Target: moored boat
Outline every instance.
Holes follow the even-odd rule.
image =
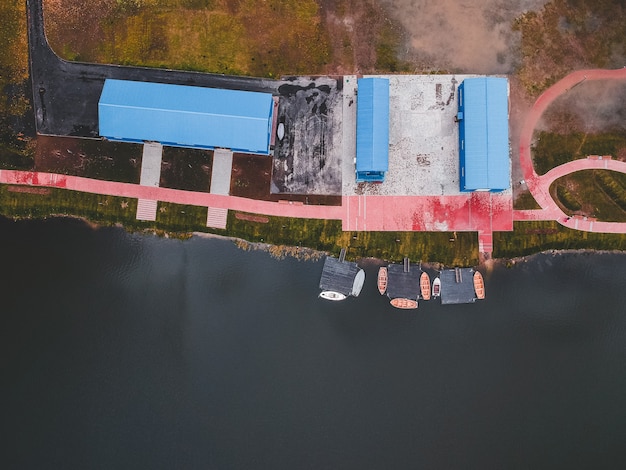
[[[403,309],[417,309],[418,307],[418,302],[414,300],[405,298],[395,298],[390,301],[390,304],[396,308]]]
[[[380,267],[378,273],[378,277],[377,282],[379,293],[382,295],[384,295],[387,289],[388,277],[387,267]]]
[[[426,300],[430,300],[431,294],[431,290],[430,279],[429,275],[425,272],[422,272],[422,273],[420,277],[420,283],[421,295],[422,299]]]
[[[483,299],[485,298],[485,294],[484,281],[482,275],[479,271],[475,271],[474,275],[473,276],[474,288],[477,300],[478,299]]]
[[[440,296],[441,288],[441,281],[439,277],[436,277],[433,282],[432,289],[432,298],[436,298]]]
[[[322,298],[328,300],[334,301],[338,301],[346,299],[346,295],[343,294],[338,292],[332,291],[323,291],[318,295]]]

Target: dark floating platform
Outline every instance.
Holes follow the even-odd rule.
[[[474,287],[474,268],[455,268],[442,270],[440,274],[441,288],[441,301],[442,305],[451,304],[458,304],[473,303],[476,299],[476,295]]]

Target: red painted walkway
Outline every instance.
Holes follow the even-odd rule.
[[[534,171],[531,152],[532,137],[537,124],[541,116],[554,100],[574,87],[586,81],[599,80],[626,80],[626,68],[614,70],[591,69],[573,72],[546,90],[537,100],[526,118],[520,137],[520,162],[526,185],[533,196],[542,209],[536,210],[514,211],[514,220],[555,220],[568,227],[579,230],[608,233],[626,233],[626,223],[606,222],[600,222],[584,218],[577,217],[567,218],[566,214],[560,209],[549,193],[550,186],[556,179],[576,171],[591,169],[607,169],[626,173],[626,163],[607,159],[595,159],[591,158],[575,160],[554,168],[544,175],[540,176]]]
[[[343,230],[348,231],[491,231],[509,231],[513,229],[512,205],[511,196],[485,192],[454,196],[344,196],[342,205],[345,209],[343,220]]]

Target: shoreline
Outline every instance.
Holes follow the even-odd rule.
[[[42,217],[29,217],[9,216],[0,213],[0,217],[16,222],[25,221],[45,221],[49,219],[66,219],[80,221],[93,230],[109,227],[116,227],[129,234],[154,235],[165,238],[187,240],[193,237],[231,241],[240,249],[246,251],[263,251],[279,261],[288,257],[302,261],[316,261],[321,259],[325,256],[333,256],[330,252],[315,249],[308,247],[285,245],[277,245],[261,242],[253,242],[237,237],[206,232],[191,231],[185,232],[170,232],[158,229],[129,230],[123,223],[103,224],[91,221],[85,217],[65,214],[52,214]],[[625,250],[613,250],[581,248],[560,250],[552,249],[546,249],[528,255],[509,258],[491,258],[483,259],[479,263],[468,267],[484,268],[487,272],[491,272],[496,266],[510,268],[537,256],[550,254],[556,256],[571,254],[626,254]],[[383,266],[390,263],[399,262],[366,256],[353,260],[361,265]],[[444,263],[437,261],[430,261],[424,262],[416,261],[422,266],[435,271],[440,271],[446,267]]]

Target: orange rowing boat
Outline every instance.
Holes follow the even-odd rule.
[[[477,300],[478,299],[483,299],[485,298],[485,294],[484,281],[482,275],[479,271],[475,271],[474,275],[473,276],[474,287]]]
[[[420,277],[420,283],[421,295],[422,299],[426,300],[430,300],[431,294],[431,288],[429,275],[425,272],[422,272],[421,276]]]
[[[395,298],[390,301],[390,304],[396,308],[403,309],[414,309],[418,308],[418,302],[414,300],[405,298]]]
[[[377,281],[379,293],[382,295],[386,294],[385,293],[387,288],[388,278],[387,268],[385,267],[380,267],[378,273],[378,277]]]

